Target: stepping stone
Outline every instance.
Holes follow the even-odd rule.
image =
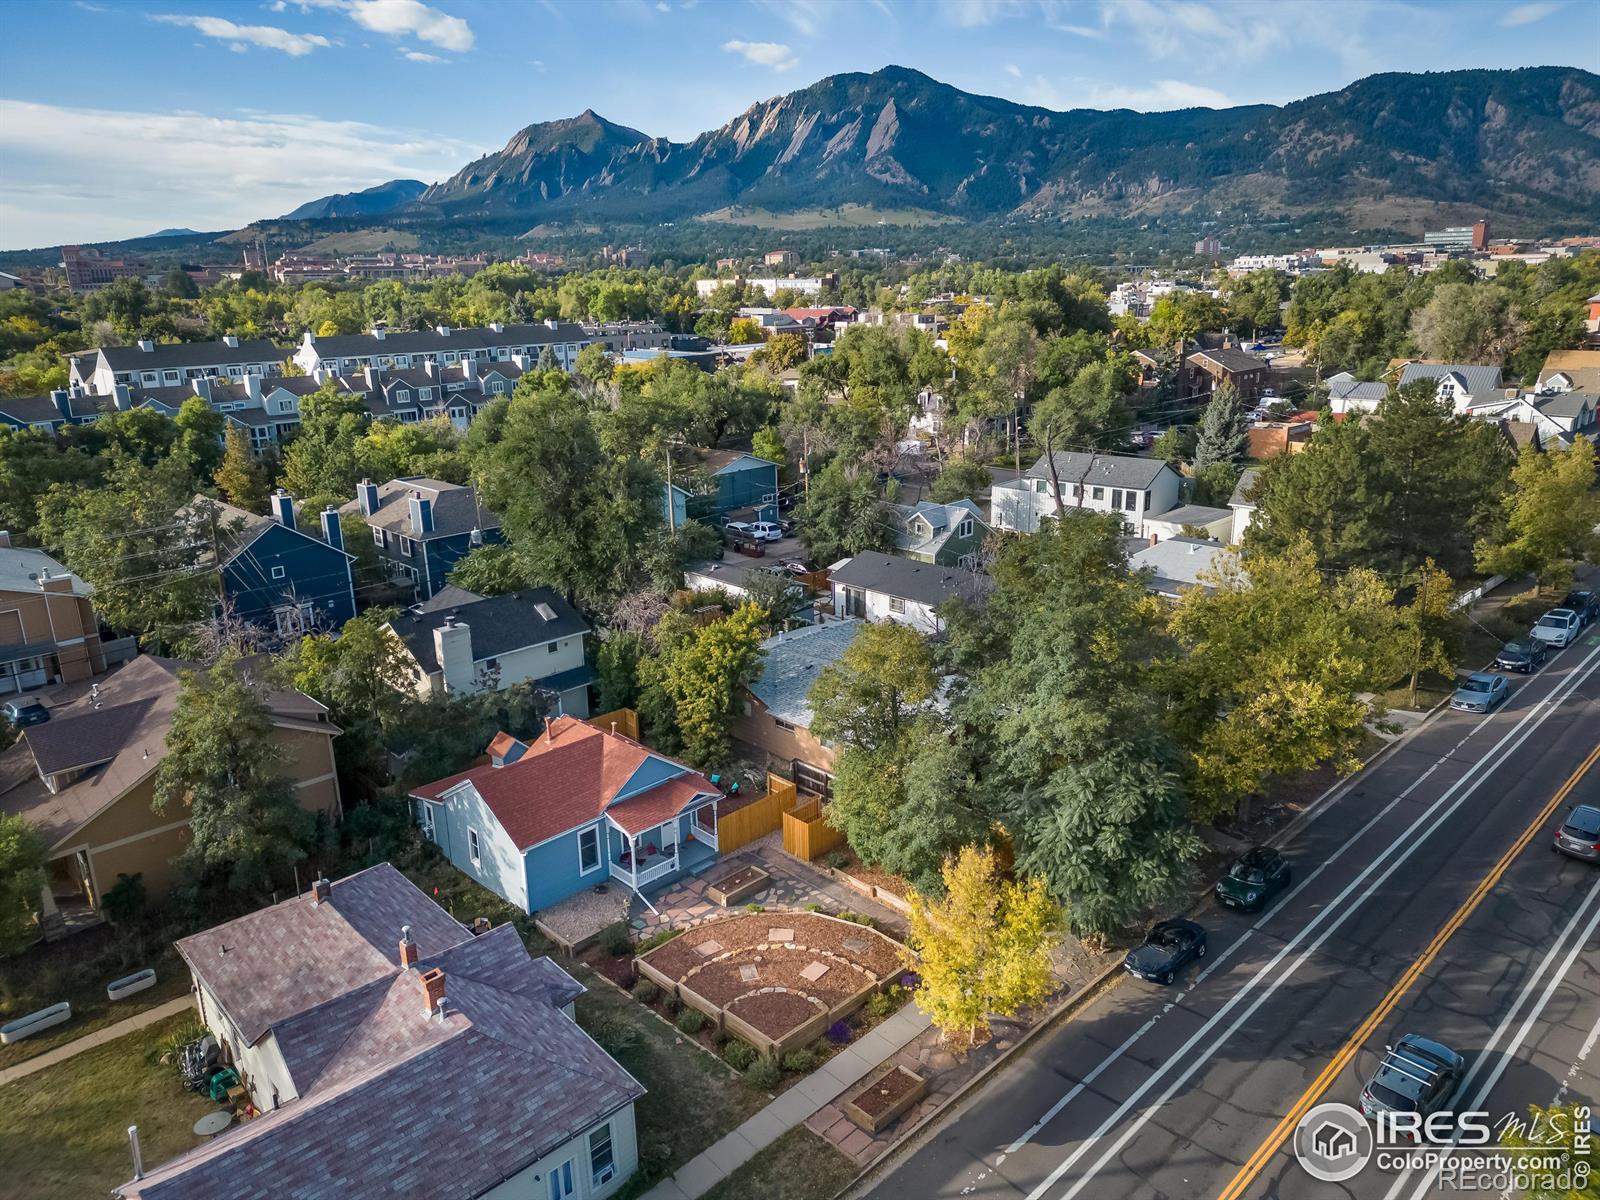
[[[794,941],[795,935],[793,928],[770,928],[767,939],[769,943],[786,944]]]
[[[843,940],[841,944],[844,949],[853,953],[862,953],[866,951],[868,947],[868,943],[862,939],[854,937],[850,937]]]
[[[646,921],[641,917],[637,917],[632,919],[629,923],[632,928],[636,930],[642,930],[646,928]]]
[[[813,961],[800,972],[801,977],[809,982],[817,982],[829,969],[828,965],[819,961]]]
[[[745,982],[753,982],[758,978],[759,974],[758,968],[752,965],[743,965],[739,968],[741,980]]]
[[[714,940],[709,940],[695,946],[694,949],[696,953],[708,958],[717,954],[723,950],[723,946],[718,942]]]

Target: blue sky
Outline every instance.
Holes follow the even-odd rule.
[[[1597,68],[1595,0],[738,0],[9,0],[0,7],[0,33],[11,50],[0,85],[0,248],[137,236],[163,227],[224,228],[279,214],[310,198],[407,175],[431,181],[505,142],[521,126],[593,109],[613,121],[680,140],[728,121],[753,103],[839,72],[905,64],[966,90],[1052,107],[1128,107],[1145,110],[1292,100],[1380,71],[1558,64]]]

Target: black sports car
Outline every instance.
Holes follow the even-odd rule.
[[[1206,953],[1207,937],[1205,930],[1193,922],[1182,919],[1171,919],[1157,924],[1151,929],[1144,942],[1129,953],[1125,961],[1125,969],[1139,978],[1165,985],[1171,984],[1182,969],[1189,963],[1204,957]]]

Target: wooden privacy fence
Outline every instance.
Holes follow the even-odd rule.
[[[783,834],[784,848],[787,853],[808,862],[843,844],[844,836],[826,822],[820,801],[813,798],[805,801],[783,815]]]
[[[797,797],[794,783],[770,772],[767,777],[767,793],[726,813],[718,812],[717,833],[719,853],[726,854],[778,829],[784,814],[795,806]]]
[[[636,712],[629,708],[620,708],[588,719],[588,723],[597,728],[607,732],[615,732],[636,741],[640,740],[639,718]]]

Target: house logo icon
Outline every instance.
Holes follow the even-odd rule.
[[[1358,1110],[1349,1105],[1334,1102],[1318,1105],[1307,1112],[1297,1125],[1294,1136],[1294,1151],[1302,1167],[1314,1178],[1328,1182],[1342,1182],[1355,1176],[1366,1166],[1374,1150],[1374,1139],[1371,1129]]]

